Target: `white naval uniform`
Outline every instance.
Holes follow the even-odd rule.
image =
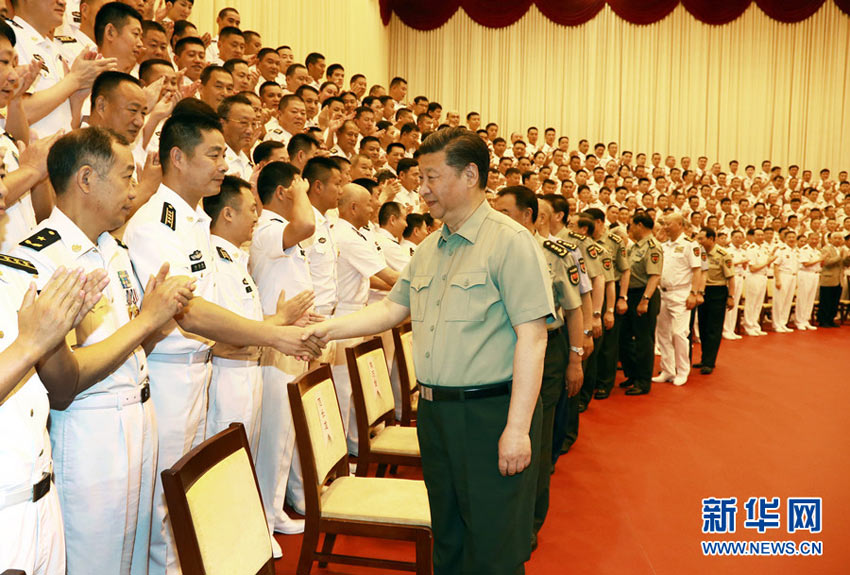
[[[65,526],[67,571],[69,575],[91,573],[94,564],[99,572],[123,575],[147,573],[157,449],[156,421],[147,381],[147,364],[144,351],[139,345],[119,367],[102,380],[77,395],[69,407],[62,411],[52,410],[50,434],[53,449],[55,478]],[[142,288],[136,277],[126,248],[107,232],[102,233],[95,244],[57,207],[16,250],[16,254],[33,262],[39,270],[40,281],[46,282],[60,265],[70,269],[81,267],[87,273],[97,270],[107,270],[109,281],[102,298],[76,328],[76,341],[81,348],[104,341],[134,318],[141,306]]]
[[[28,190],[15,202],[6,206],[5,213],[0,214],[0,252],[9,253],[19,241],[30,235],[31,231],[36,226],[36,219],[32,203],[31,194]],[[19,168],[19,153],[16,143],[7,133],[0,133],[0,158],[4,163],[7,175]],[[0,130],[5,129],[5,119],[0,119]]]
[[[254,460],[259,446],[260,421],[262,398],[262,378],[259,347],[240,348],[216,342],[212,350],[212,374],[210,383],[206,427],[206,437],[210,437],[228,428],[231,423],[241,422],[244,426]],[[211,238],[216,257],[215,276],[216,301],[225,308],[243,317],[257,321],[263,321],[263,312],[257,288],[248,271],[248,254],[220,236],[212,234]]]
[[[376,241],[381,248],[387,264],[392,269],[399,272],[403,270],[412,257],[412,253],[403,247],[400,243],[390,232],[383,228],[378,228],[374,234]]]
[[[241,150],[237,153],[228,145],[225,152],[225,160],[228,166],[227,175],[236,176],[250,183],[254,168],[253,164],[245,153]]]
[[[280,124],[276,117],[272,117],[265,125],[266,134],[263,141],[268,141],[272,140],[281,142],[286,147],[293,136],[293,135],[283,128]]]
[[[351,314],[365,307],[368,303],[370,278],[388,266],[377,243],[346,220],[340,219],[336,224],[333,231],[339,252],[337,282],[338,303],[336,308],[335,317]],[[355,411],[352,401],[352,390],[345,352],[345,348],[354,346],[363,341],[361,337],[337,342],[337,356],[332,368],[340,409],[348,440],[349,452],[356,454],[358,449],[358,434]]]
[[[0,403],[0,511],[0,570],[19,569],[30,575],[65,575],[65,554],[63,526],[56,486],[50,482],[50,490],[37,501],[33,501],[33,486],[51,472],[51,447],[46,426],[49,412],[48,393],[33,368],[23,378],[15,390]],[[18,336],[18,311],[30,283],[35,280],[35,268],[31,262],[20,262],[8,256],[0,255],[0,289],[3,295],[0,299],[0,351],[6,350]]]
[[[204,439],[207,391],[211,370],[209,361],[211,342],[176,326],[156,344],[148,359],[151,393],[157,416],[159,446],[150,550],[150,574],[179,573],[173,537],[162,490],[161,473]],[[215,303],[214,261],[209,231],[210,219],[200,207],[191,207],[173,190],[163,184],[128,222],[123,239],[128,246],[131,260],[141,282],[145,284],[151,276],[157,274],[162,264],[169,261],[169,275],[193,277],[197,280],[194,295]]]
[[[749,273],[746,280],[745,303],[743,326],[747,335],[756,335],[762,333],[759,320],[764,303],[767,284],[768,266],[753,272],[753,266],[762,266],[769,260],[771,248],[764,242],[760,245],[753,243],[746,251]]]
[[[303,514],[305,507],[303,484],[295,442],[294,429],[287,388],[288,383],[307,371],[308,363],[285,355],[272,348],[263,350],[262,365],[263,389],[260,441],[256,457],[256,471],[270,533],[277,524],[284,524],[288,519],[283,509],[287,496],[295,510]],[[288,299],[306,290],[313,291],[313,284],[305,251],[299,244],[283,250],[283,234],[288,223],[282,216],[265,207],[260,215],[252,237],[249,264],[251,273],[257,285],[263,312],[267,315],[275,315],[280,292],[284,291]]]
[[[745,282],[746,268],[747,259],[746,250],[742,248],[736,248],[733,244],[724,249],[731,255],[733,262],[733,271],[735,276],[733,293],[729,293],[733,298],[733,307],[727,311],[724,320],[723,335],[728,337],[735,338],[735,330],[738,314],[738,307],[743,290],[743,286]]]
[[[402,186],[402,190],[397,193],[393,201],[400,204],[403,208],[410,208],[411,212],[415,213],[418,212],[420,205],[420,198],[418,192],[408,190]]]
[[[777,259],[774,264],[777,268],[778,274],[776,279],[778,284],[774,292],[772,317],[774,330],[779,332],[786,331],[794,295],[796,289],[797,273],[799,266],[799,257],[796,249],[783,244],[777,252]]]
[[[675,241],[666,241],[661,244],[664,255],[664,264],[660,282],[661,300],[656,329],[656,342],[660,355],[660,366],[662,374],[673,377],[675,383],[685,383],[690,371],[689,344],[688,338],[691,310],[687,310],[686,303],[691,291],[694,270],[701,267],[700,245],[681,234]]]
[[[35,59],[42,65],[40,73],[29,90],[30,94],[53,87],[65,77],[64,66],[70,68],[73,62],[67,62],[60,48],[61,41],[44,37],[29,24],[17,15],[13,20],[9,21],[17,37],[16,51],[20,62],[25,65]],[[66,100],[42,119],[30,124],[30,129],[40,138],[51,136],[60,130],[70,131],[72,122],[72,111],[70,101]]]
[[[816,295],[818,291],[821,262],[808,267],[802,265],[803,263],[821,260],[821,251],[806,245],[799,249],[799,257],[800,265],[797,277],[797,299],[795,313],[795,322],[798,329],[809,329],[813,327],[810,322]]]

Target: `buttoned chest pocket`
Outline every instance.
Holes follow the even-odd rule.
[[[484,270],[457,273],[451,278],[445,296],[446,321],[483,321],[489,308],[500,298],[496,288],[488,282],[488,273]]]
[[[411,321],[423,321],[424,317],[433,276],[414,276],[410,282],[410,299]]]

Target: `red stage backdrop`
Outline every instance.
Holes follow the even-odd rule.
[[[512,24],[521,18],[533,4],[548,18],[558,24],[569,26],[580,25],[592,19],[607,4],[605,0],[380,0],[381,14],[384,24],[388,24],[393,11],[408,26],[418,30],[433,30],[445,24],[459,8],[463,8],[475,22],[489,28],[501,28]],[[799,22],[813,15],[826,1],[833,1],[845,13],[850,15],[850,0],[755,0],[758,7],[775,20],[786,23]],[[631,23],[641,25],[654,23],[666,17],[679,4],[679,0],[606,0],[618,16]],[[696,19],[706,24],[717,25],[726,24],[741,16],[754,0],[683,0],[682,4]]]

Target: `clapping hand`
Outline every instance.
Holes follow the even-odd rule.
[[[24,345],[26,349],[33,349],[39,358],[63,341],[66,335],[73,327],[86,299],[85,283],[86,279],[81,269],[69,270],[59,266],[38,296],[35,283],[31,283],[23,299],[18,315],[18,338]]]
[[[275,321],[276,325],[294,325],[305,316],[313,305],[315,300],[315,293],[309,290],[305,290],[287,301],[284,290],[281,290],[276,308]],[[300,325],[308,325],[305,323]]]
[[[169,265],[166,261],[161,267],[156,276],[151,276],[145,288],[145,297],[140,316],[149,317],[154,325],[161,326],[175,316],[182,312],[192,298],[196,283],[196,279],[183,276],[168,277]]]

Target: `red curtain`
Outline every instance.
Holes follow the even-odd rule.
[[[393,11],[406,25],[419,30],[431,30],[441,27],[460,8],[464,9],[474,21],[488,28],[500,28],[512,24],[521,18],[533,4],[548,18],[559,25],[574,26],[582,24],[592,19],[604,7],[606,0],[380,0],[381,13],[384,23],[388,24]],[[755,0],[756,4],[771,18],[784,23],[798,22],[812,16],[827,1],[832,1],[845,13],[850,15],[850,0]],[[618,16],[631,23],[640,25],[654,23],[668,16],[679,4],[679,0],[607,0],[612,9]],[[754,0],[682,0],[682,4],[699,21],[714,25],[726,24],[740,17]]]

